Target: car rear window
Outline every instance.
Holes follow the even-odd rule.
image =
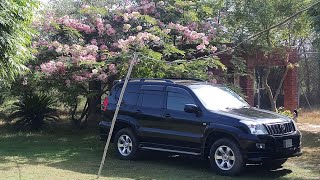
[[[139,91],[140,86],[137,84],[128,84],[124,94],[123,101],[123,103],[121,104],[128,105],[136,105],[139,95],[138,93]],[[110,103],[116,103],[120,96],[121,90],[123,86],[123,84],[119,85],[114,88],[114,94],[111,94]]]

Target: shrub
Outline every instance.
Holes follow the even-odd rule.
[[[49,95],[31,93],[25,95],[21,97],[20,101],[18,102],[13,103],[12,107],[13,111],[11,115],[9,117],[10,121],[14,121],[16,126],[20,129],[30,128],[32,130],[39,130],[45,122],[54,121],[58,119],[56,106],[56,103]]]
[[[289,110],[285,110],[284,107],[279,107],[277,110],[278,113],[282,115],[286,116],[290,118],[293,118],[294,116],[294,114]]]

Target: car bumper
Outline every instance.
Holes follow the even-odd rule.
[[[298,156],[302,155],[301,146],[301,135],[299,131],[296,132],[288,135],[279,136],[265,135],[261,135],[255,136],[251,135],[250,140],[242,140],[241,144],[242,148],[246,150],[244,154],[246,159],[250,162],[260,162],[265,160],[269,160],[282,159]],[[288,147],[285,146],[285,141],[287,140],[292,140],[292,146]]]

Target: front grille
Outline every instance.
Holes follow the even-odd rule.
[[[269,133],[269,134],[274,135],[280,135],[293,133],[295,130],[295,128],[293,122],[288,122],[290,123],[283,123],[271,124],[267,124],[266,126]]]

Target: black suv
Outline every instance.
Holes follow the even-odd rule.
[[[139,150],[153,150],[181,154],[200,156],[205,159],[209,158],[213,171],[223,175],[234,175],[240,173],[247,163],[261,164],[269,168],[277,168],[286,162],[287,158],[301,155],[301,135],[292,119],[270,111],[258,109],[251,107],[238,95],[226,87],[220,85],[216,85],[193,79],[132,79],[128,82],[112,137],[117,154],[122,159],[134,159]],[[101,140],[106,140],[111,124],[111,120],[116,108],[116,104],[123,86],[123,81],[118,81],[110,92],[103,115],[103,120],[99,123]]]

